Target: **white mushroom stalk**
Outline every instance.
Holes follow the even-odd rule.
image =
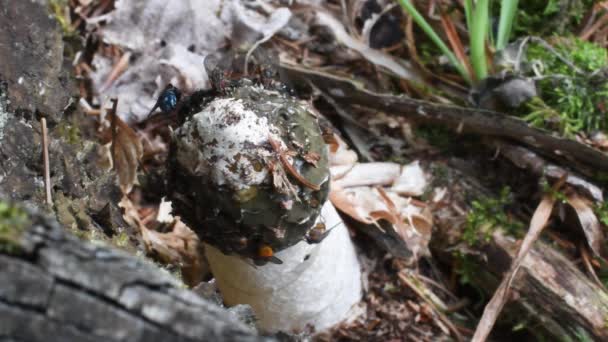
[[[322,216],[328,228],[334,227],[329,235],[319,244],[309,244],[303,241],[285,250],[279,252],[275,255],[284,262],[279,265],[271,264],[255,267],[241,257],[224,255],[213,246],[205,245],[206,255],[226,305],[250,304],[256,314],[259,329],[269,332],[283,331],[301,331],[310,326],[319,331],[333,326],[349,316],[349,311],[360,301],[362,291],[360,266],[347,229],[332,204],[328,201],[323,207]]]
[[[177,212],[205,243],[208,260],[226,305],[249,304],[253,308],[262,331],[301,331],[310,327],[318,331],[328,328],[348,317],[348,311],[361,299],[361,271],[353,245],[346,228],[332,205],[327,200],[329,185],[328,148],[323,139],[316,117],[304,106],[289,96],[245,83],[212,101],[175,131],[169,164],[171,197]]]

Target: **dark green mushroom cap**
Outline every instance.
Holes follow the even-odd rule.
[[[287,248],[303,240],[306,234],[313,226],[327,197],[329,188],[329,174],[327,149],[315,116],[303,105],[291,97],[246,83],[233,90],[230,95],[215,99],[176,130],[173,137],[169,161],[169,188],[176,213],[197,233],[202,240],[216,247],[226,254],[236,254],[254,259],[259,258],[260,248],[267,246],[277,251]]]

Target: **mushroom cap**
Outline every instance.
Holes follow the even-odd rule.
[[[177,213],[205,241],[225,253],[272,261],[272,253],[268,254],[268,247],[273,251],[282,250],[301,241],[314,224],[327,197],[329,188],[328,153],[316,117],[306,106],[289,96],[253,85],[248,81],[232,90],[230,94],[213,100],[176,130],[173,136],[168,168],[170,192]]]

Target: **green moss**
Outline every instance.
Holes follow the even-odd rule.
[[[420,125],[416,126],[414,131],[416,136],[420,137],[424,139],[430,144],[438,148],[443,150],[448,149],[451,145],[453,141],[452,135],[449,130],[441,127],[430,125]]]
[[[608,204],[607,202],[604,202],[597,204],[594,209],[595,213],[600,221],[600,222],[606,226],[608,226]]]
[[[579,0],[575,1],[567,0],[540,0],[536,1],[519,1],[518,11],[513,29],[516,36],[541,35],[551,34],[555,33],[559,34],[574,29],[581,21],[585,14],[595,1],[591,0]],[[493,0],[497,4],[493,7],[498,8],[499,0]]]
[[[73,26],[69,14],[69,12],[65,10],[69,8],[69,4],[68,0],[49,0],[49,6],[50,10],[59,24],[62,30],[64,37],[68,37],[75,36],[77,33]]]
[[[489,241],[493,232],[498,228],[502,229],[508,234],[518,236],[521,232],[523,228],[523,224],[513,219],[506,211],[507,207],[512,203],[512,197],[509,187],[504,187],[498,198],[484,198],[471,202],[472,207],[467,216],[467,220],[462,237],[465,242],[472,246]]]
[[[555,38],[552,45],[557,52],[583,72],[577,72],[570,66],[565,63],[554,53],[537,43],[531,43],[528,48],[527,56],[529,61],[542,65],[542,74],[547,77],[537,82],[541,93],[541,98],[537,98],[527,104],[528,115],[523,118],[535,126],[560,132],[563,136],[571,137],[580,132],[608,131],[608,113],[606,109],[606,99],[608,95],[608,82],[601,72],[596,75],[592,73],[608,66],[608,54],[606,49],[589,42],[583,41],[577,38]]]
[[[62,137],[64,141],[68,143],[73,145],[80,144],[82,140],[81,137],[81,133],[79,128],[77,125],[73,125],[66,122],[61,122],[57,127],[57,131],[60,137]]]
[[[19,239],[24,230],[28,225],[29,221],[27,213],[22,209],[12,205],[4,201],[0,201],[0,252],[4,252],[13,253],[19,249]]]

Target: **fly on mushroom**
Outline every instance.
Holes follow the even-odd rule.
[[[215,98],[228,96],[234,89],[250,84],[289,95],[293,95],[293,91],[279,80],[278,56],[272,51],[258,48],[250,55],[240,52],[229,51],[206,56],[203,64],[209,79],[210,88],[197,90],[187,96],[182,96],[182,90],[169,83],[160,94],[155,104],[149,113],[148,118],[155,117],[159,114],[169,114],[177,112],[177,126],[181,125],[187,118],[203,108]],[[160,113],[154,114],[156,109],[160,109]]]

